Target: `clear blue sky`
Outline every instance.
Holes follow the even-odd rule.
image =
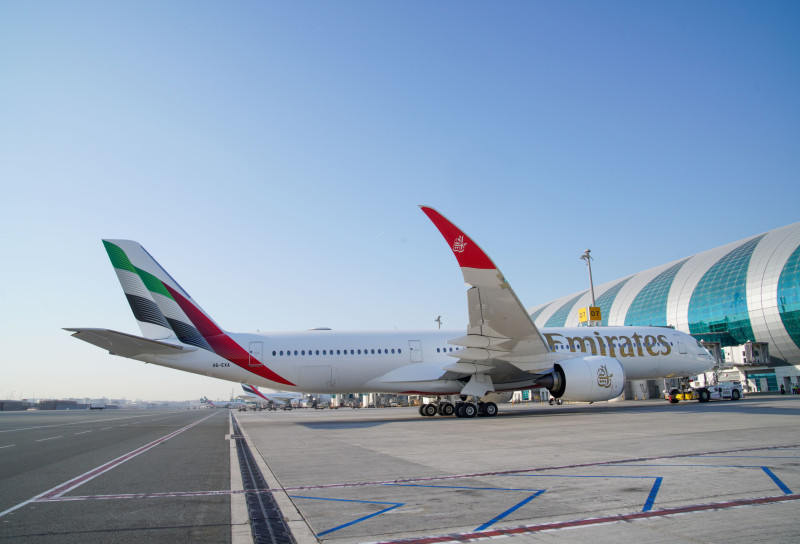
[[[9,2],[0,2],[0,159],[3,265],[0,270],[3,345],[0,396],[100,396],[154,399],[225,398],[236,385],[115,357],[72,338],[61,327],[94,326],[139,333],[100,240],[127,237],[141,242],[221,325],[231,331],[280,331],[325,326],[341,329],[433,328],[440,313],[447,328],[466,327],[465,289],[455,259],[417,204],[432,204],[472,236],[499,265],[527,308],[587,287],[586,267],[577,257],[591,247],[597,284],[800,220],[800,4],[796,2],[639,1],[169,2]]]

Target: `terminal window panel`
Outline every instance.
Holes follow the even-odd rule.
[[[746,292],[747,269],[754,249],[764,235],[761,235],[731,251],[708,270],[693,292],[689,306],[689,321],[690,333],[704,340],[720,342],[724,346],[743,344],[754,339],[748,311]]]
[[[548,319],[544,327],[564,327],[570,312],[580,297],[589,291],[584,291],[566,303]]]
[[[596,306],[601,307],[601,326],[607,326],[610,312],[610,310],[619,292],[622,288],[632,277],[630,277],[621,281],[603,293],[596,301]]]
[[[665,326],[669,325],[666,318],[668,297],[673,282],[678,272],[689,259],[687,258],[664,271],[652,280],[636,295],[627,312],[625,320],[625,325],[660,326]]]
[[[777,289],[777,296],[779,313],[785,327],[794,344],[800,348],[800,246],[791,255],[783,269],[780,276]]]

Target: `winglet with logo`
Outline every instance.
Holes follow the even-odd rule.
[[[472,287],[467,291],[469,318],[467,336],[450,340],[449,343],[466,347],[452,355],[471,361],[498,359],[508,361],[524,370],[537,370],[550,364],[539,359],[550,351],[546,343],[504,276],[484,251],[470,238],[451,222],[434,209],[427,206],[420,206],[423,212],[429,217],[445,239],[459,263],[465,282]]]
[[[481,248],[455,225],[433,208],[426,206],[419,206],[422,210],[431,220],[443,236],[453,252],[459,264],[463,268],[488,269],[497,269],[494,264]]]

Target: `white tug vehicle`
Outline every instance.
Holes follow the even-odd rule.
[[[684,380],[679,388],[673,388],[668,391],[664,391],[665,399],[674,404],[682,400],[697,400],[702,403],[712,400],[729,400],[736,401],[744,397],[743,389],[740,381],[723,381],[708,385],[702,385],[701,382]]]

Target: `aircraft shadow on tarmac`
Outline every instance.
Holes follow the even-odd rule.
[[[624,403],[600,403],[592,405],[584,404],[567,404],[559,406],[535,405],[529,408],[517,406],[510,410],[501,409],[496,417],[490,420],[510,418],[568,417],[572,415],[612,413],[622,410],[626,413],[654,413],[671,412],[724,413],[738,412],[756,415],[785,415],[800,416],[800,398],[784,397],[751,397],[736,401],[723,401],[704,403],[693,401],[684,401],[676,405],[658,402],[639,403],[635,401]],[[452,421],[457,418],[447,417],[420,418],[410,420],[406,417],[397,417],[391,416],[386,418],[343,421],[309,422],[299,424],[308,428],[318,430],[334,430],[368,428],[395,422],[430,424],[435,421]],[[479,421],[488,418],[475,418]]]

